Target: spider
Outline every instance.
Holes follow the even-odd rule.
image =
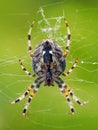
[[[19,60],[20,65],[23,71],[30,77],[32,77],[37,76],[36,80],[33,82],[21,96],[15,100],[11,102],[11,104],[15,104],[21,101],[22,100],[30,93],[30,96],[29,96],[26,104],[23,110],[23,115],[26,115],[27,110],[33,97],[34,97],[40,86],[42,82],[44,82],[44,86],[54,86],[54,82],[56,82],[57,83],[60,90],[64,96],[65,97],[70,109],[71,114],[74,114],[75,112],[72,102],[70,98],[70,95],[80,106],[84,105],[84,103],[79,100],[75,95],[70,88],[60,77],[61,75],[66,76],[67,76],[75,69],[78,62],[78,58],[77,57],[74,63],[71,68],[70,68],[68,72],[64,73],[66,66],[66,58],[68,55],[70,48],[70,41],[71,35],[68,23],[66,19],[64,19],[66,28],[67,28],[67,43],[65,52],[63,52],[59,45],[55,43],[55,42],[50,39],[42,40],[37,46],[34,51],[35,52],[32,52],[31,41],[31,35],[32,29],[34,25],[34,20],[32,23],[29,30],[28,35],[28,52],[30,56],[32,59],[32,65],[34,73],[35,74],[31,74],[24,66],[21,60]]]

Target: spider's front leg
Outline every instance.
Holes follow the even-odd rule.
[[[19,102],[25,98],[30,92],[35,86],[36,88],[36,85],[40,78],[37,78],[27,89],[22,95],[15,100],[11,102],[11,104],[15,104]]]
[[[71,96],[75,101],[76,102],[80,105],[81,105],[81,106],[85,104],[81,102],[75,95],[70,88],[71,87],[67,87],[69,86],[65,83],[63,81],[61,78],[57,77],[56,79],[55,77],[55,82],[57,83],[60,89],[60,90],[66,99],[71,111],[71,114],[74,114],[75,112],[74,108],[69,96]]]
[[[70,99],[68,91],[66,91],[64,87],[67,86],[63,81],[61,78],[57,77],[55,80],[55,81],[58,85],[60,89],[60,90],[66,99],[67,102],[70,108],[71,112],[71,114],[74,114],[75,112],[72,102]]]
[[[33,90],[30,95],[25,106],[23,110],[23,115],[25,116],[28,108],[32,99],[35,95],[39,88],[41,83],[42,83],[44,79],[40,77],[34,82],[35,84],[35,88],[34,86]]]
[[[11,104],[15,104],[19,102],[25,98],[30,92],[35,85],[33,82],[22,95],[15,100],[11,102]]]
[[[30,92],[32,90],[33,88],[33,90],[30,95],[28,99],[27,104],[26,103],[25,107],[23,111],[23,115],[25,115],[28,108],[30,104],[32,98],[38,90],[38,88],[39,88],[41,83],[43,82],[43,78],[39,77],[27,88],[27,90],[23,93],[25,94],[23,94],[18,98],[15,100],[11,102],[11,104],[15,104],[19,102],[25,98]]]

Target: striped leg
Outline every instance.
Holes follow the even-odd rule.
[[[14,101],[11,102],[11,104],[15,104],[19,102],[25,98],[29,93],[31,91],[35,84],[33,83],[32,85],[28,87],[28,88],[24,93],[23,95],[22,95]]]
[[[33,77],[37,75],[34,74],[32,75],[23,65],[22,61],[19,59],[19,63],[22,69],[29,77]]]
[[[64,54],[65,57],[68,55],[70,47],[70,41],[71,35],[68,23],[66,19],[63,20],[65,20],[65,24],[67,29],[68,36],[67,37],[67,43],[66,50]]]
[[[29,30],[28,35],[28,52],[31,57],[33,56],[32,48],[31,45],[31,35],[32,29],[34,25],[34,21],[33,21]]]
[[[70,95],[74,100],[76,102],[80,105],[81,105],[81,106],[85,104],[81,102],[75,95],[70,88],[70,86],[69,88],[66,84],[64,87],[65,89]]]
[[[77,57],[73,65],[69,70],[68,72],[62,74],[63,76],[67,76],[75,69],[78,62],[78,58]]]
[[[69,94],[65,89],[64,87],[67,85],[59,78],[56,78],[55,81],[58,85],[60,89],[60,90],[66,99],[67,102],[70,108],[72,116],[74,114],[75,112],[75,111],[72,103],[70,99]]]
[[[29,93],[36,85],[37,83],[40,79],[41,78],[37,78],[27,89],[24,93],[25,94],[23,94],[18,98],[15,100],[11,102],[11,104],[15,104],[19,102],[25,98]]]
[[[67,92],[64,92],[63,94],[66,99],[67,102],[70,108],[72,116],[74,114],[75,112],[71,99],[70,101],[70,97],[69,97]]]
[[[40,80],[38,81],[37,82],[37,83],[33,90],[33,91],[30,95],[25,106],[23,110],[23,114],[25,117],[26,113],[26,112],[29,106],[32,99],[35,95],[35,94],[38,90],[40,86],[40,85],[43,81],[44,80]]]

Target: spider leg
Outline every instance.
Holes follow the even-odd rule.
[[[33,56],[33,54],[31,44],[31,35],[32,29],[34,25],[34,21],[33,21],[30,27],[28,34],[28,52],[31,57]]]
[[[43,82],[43,79],[39,80],[38,80],[35,82],[36,84],[32,92],[29,97],[25,106],[23,110],[23,115],[25,116],[28,108],[32,99],[35,95],[39,88],[41,83]]]
[[[63,82],[63,86],[66,91],[74,100],[76,102],[80,105],[81,105],[81,106],[85,104],[78,99],[80,98],[77,98],[75,94],[74,94],[69,86],[64,83]]]
[[[37,75],[33,74],[32,74],[24,67],[22,62],[20,58],[19,61],[19,63],[22,69],[29,77],[33,77]]]
[[[37,83],[39,79],[38,77],[35,81],[35,82],[32,83],[22,95],[15,100],[11,102],[11,104],[15,104],[19,102],[25,98],[36,85],[36,81]]]
[[[60,90],[66,99],[67,102],[70,108],[72,116],[74,114],[75,112],[71,99],[70,101],[70,99],[68,91],[65,91],[67,90],[63,87],[68,86],[60,79],[62,78],[56,78],[55,81],[58,85],[60,89]]]
[[[80,105],[83,106],[85,104],[78,99],[80,98],[77,98],[75,94],[74,94],[70,88],[71,87],[65,86],[65,89],[70,95],[74,100],[76,102]]]
[[[76,58],[74,64],[72,66],[67,72],[62,74],[63,76],[67,76],[75,69],[78,62],[78,58]]]
[[[24,93],[25,94],[23,94],[15,100],[11,102],[11,104],[15,104],[19,102],[25,98],[27,96],[34,86],[34,83],[30,85]]]
[[[69,86],[65,83],[63,81],[61,78],[57,77],[55,80],[55,81],[58,85],[60,89],[60,90],[63,94],[67,101],[70,108],[72,114],[76,113],[75,112],[74,108],[69,96],[70,95],[74,100],[76,102],[80,105],[82,106],[86,103],[81,102],[79,99],[80,98],[77,98],[75,94],[74,94],[70,88],[71,87],[67,87]]]
[[[70,41],[71,35],[68,23],[66,19],[64,19],[67,30],[68,35],[67,36],[67,42],[66,51],[64,53],[65,58],[68,54],[70,49]]]

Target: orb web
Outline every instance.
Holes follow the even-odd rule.
[[[72,22],[72,26],[71,30],[75,31],[74,36],[71,41],[73,51],[70,56],[69,61],[66,61],[70,64],[69,65],[73,63],[74,59],[73,55],[77,53],[82,50],[83,50],[79,56],[79,63],[77,67],[80,72],[87,73],[87,75],[91,75],[93,76],[98,74],[98,55],[96,50],[98,50],[98,46],[96,46],[98,39],[97,41],[97,36],[98,34],[93,30],[82,28],[80,27],[81,33],[78,33],[76,30],[78,24],[84,24],[84,25],[89,24],[93,25],[97,23],[96,22],[95,19],[82,19],[82,21],[79,21],[78,18],[79,14],[81,14],[81,12],[88,13],[89,10],[93,11],[93,12],[97,10],[98,12],[98,8],[89,8],[85,9],[78,9],[74,12],[76,17],[75,18],[73,24]],[[0,73],[0,77],[5,78],[13,78],[15,79],[11,82],[7,82],[3,83],[4,82],[0,81],[0,85],[5,87],[0,88],[0,96],[3,97],[3,103],[7,103],[6,102],[11,100],[14,98],[13,95],[9,94],[9,92],[12,93],[16,93],[17,97],[23,93],[21,92],[16,92],[17,91],[17,87],[13,87],[13,86],[17,86],[21,83],[27,85],[33,81],[30,79],[23,79],[27,77],[24,73],[20,74],[12,72],[7,72],[5,68],[8,68],[13,66],[17,64],[18,58],[19,57],[15,56],[8,57],[4,55],[2,59],[0,59],[0,66],[1,70],[4,70]],[[43,34],[47,36],[47,38],[55,40],[61,47],[65,49],[66,45],[67,36],[66,31],[61,33],[60,29],[66,25],[62,25],[62,22],[65,16],[64,11],[63,9],[62,12],[61,16],[59,16],[49,17],[45,15],[45,10],[49,5],[45,5],[45,7],[40,7],[37,13],[41,15],[41,19],[37,22],[37,24],[40,30]],[[45,119],[46,121],[45,115],[47,115],[53,118],[56,118],[56,116],[62,117],[64,113],[53,113],[52,110],[53,110],[58,106],[51,106],[51,107],[47,105],[45,108],[39,109],[38,107],[38,109],[34,111],[30,110],[33,109],[30,107],[29,111],[28,111],[31,115],[37,113],[35,114],[39,114],[42,116],[42,120],[40,122],[37,118],[34,120],[30,120],[30,117],[27,118],[31,123],[36,125],[49,127],[50,128],[61,128],[59,129],[68,128],[74,128],[82,125],[81,122],[77,122],[79,123],[74,125],[71,124],[66,126],[62,125],[62,123],[58,125],[56,125],[52,123],[46,123]],[[82,76],[75,75],[77,76],[72,76],[66,79],[69,81],[71,86],[76,83],[80,84],[80,86],[90,86],[90,90],[94,85],[95,88],[98,87],[98,81],[94,79],[91,79],[85,76],[80,77]],[[84,99],[90,102],[94,101],[96,104],[97,100],[95,95],[87,94],[89,93],[85,90],[80,87],[78,88],[74,88],[75,90],[84,95]],[[30,64],[25,61],[29,58],[25,54],[22,58],[27,65],[29,65]],[[93,45],[91,40],[90,42],[88,39],[94,35],[95,36],[94,43]],[[89,41],[89,44],[82,44],[83,40]],[[11,123],[6,127],[11,128]],[[20,102],[21,109],[22,111],[23,106]],[[86,35],[83,35],[82,32],[86,32]],[[18,113],[21,113],[21,111],[17,109]],[[68,114],[66,111],[64,116]],[[35,37],[35,41],[33,38],[33,42],[35,42],[36,38]],[[14,120],[16,119],[15,115],[14,117],[13,115]],[[49,6],[54,6],[54,4],[52,4]],[[78,47],[76,49],[76,47],[78,43]],[[59,95],[58,91],[56,94]],[[43,25],[44,22],[44,27]],[[86,55],[87,57],[84,56]],[[33,100],[32,103],[33,105]]]

